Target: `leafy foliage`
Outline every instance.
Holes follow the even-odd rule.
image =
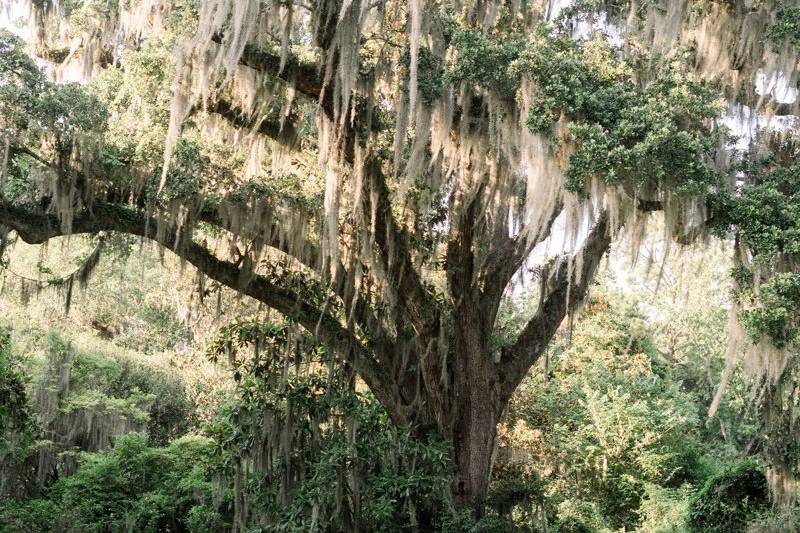
[[[450,464],[447,444],[434,439],[424,444],[413,437],[410,428],[394,428],[381,406],[369,395],[355,390],[352,375],[331,369],[327,361],[329,354],[291,324],[263,324],[240,322],[223,327],[208,349],[212,356],[226,354],[233,367],[237,384],[236,401],[228,405],[209,429],[220,449],[232,478],[244,476],[233,500],[246,502],[245,507],[233,509],[239,519],[268,531],[379,529],[389,531],[407,531],[419,527],[419,516],[441,508],[449,479]],[[243,352],[248,346],[254,349],[248,358]]]
[[[475,84],[498,91],[502,95],[512,97],[519,86],[520,80],[519,72],[514,70],[513,66],[528,43],[522,34],[514,33],[501,40],[491,37],[476,29],[459,27],[453,31],[451,44],[459,52],[458,61],[449,68],[446,73],[446,81],[455,84],[466,82]]]
[[[15,433],[29,429],[31,421],[24,378],[18,365],[11,357],[10,334],[4,330],[0,330],[0,434],[3,438],[0,450],[4,454],[9,453],[15,445],[13,441]]]
[[[0,499],[15,495],[26,489],[19,485],[28,482],[27,475],[31,465],[27,464],[29,451],[33,444],[37,433],[35,418],[30,405],[24,377],[17,361],[12,357],[10,335],[6,330],[0,330]]]
[[[709,479],[691,504],[689,522],[691,531],[712,533],[719,532],[743,531],[748,520],[768,506],[768,492],[766,478],[760,468],[754,462],[742,462]]]
[[[800,7],[791,5],[785,5],[778,1],[778,5],[774,13],[774,22],[767,28],[765,36],[777,49],[781,44],[788,43],[794,46],[800,46]]]
[[[660,361],[649,334],[633,308],[611,307],[606,299],[596,298],[589,306],[584,317],[574,330],[570,345],[556,347],[548,374],[537,373],[524,382],[512,405],[511,417],[502,433],[504,445],[511,449],[526,449],[531,459],[522,460],[522,468],[545,484],[544,494],[530,493],[540,502],[547,502],[547,512],[555,515],[555,523],[565,531],[593,531],[599,528],[634,528],[639,521],[642,503],[654,495],[698,483],[704,476],[698,407],[693,396],[682,390]]]
[[[761,338],[765,335],[769,337],[776,347],[781,348],[796,340],[800,323],[800,274],[788,273],[777,273],[759,286],[757,295],[758,307],[741,311],[739,316],[754,343],[758,343]]]
[[[132,434],[118,438],[112,450],[81,454],[78,472],[60,478],[39,498],[6,501],[0,508],[0,516],[8,531],[53,530],[69,527],[77,531],[121,531],[130,526],[139,531],[218,531],[228,529],[234,521],[267,531],[348,530],[353,526],[391,531],[415,530],[423,513],[442,508],[450,473],[448,445],[437,440],[422,444],[407,430],[395,429],[378,403],[367,394],[352,390],[353,382],[325,375],[325,366],[313,367],[324,352],[283,352],[284,346],[299,347],[289,325],[269,325],[258,329],[253,323],[243,327],[231,326],[222,330],[221,335],[239,338],[236,347],[240,351],[254,341],[272,337],[273,343],[263,342],[256,358],[232,357],[238,383],[236,394],[206,429],[208,437],[187,436],[172,440],[165,448],[149,447],[155,436]],[[78,358],[74,367],[76,388],[88,383],[134,383],[143,377],[127,372],[120,374],[109,364]],[[310,372],[283,374],[284,362],[295,364],[294,356],[314,370]]]
[[[582,193],[592,177],[600,177],[609,185],[623,185],[633,190],[666,189],[682,194],[704,194],[718,179],[708,162],[718,137],[708,125],[720,113],[721,103],[713,89],[683,73],[679,59],[665,64],[644,88],[633,78],[634,68],[616,59],[614,51],[605,40],[593,39],[581,45],[565,36],[545,39],[524,54],[518,68],[531,73],[540,89],[530,109],[527,123],[532,131],[547,133],[562,113],[575,120],[569,128],[577,147],[566,170],[566,188]]]
[[[720,214],[717,224],[719,230],[735,227],[743,243],[752,252],[753,262],[748,266],[739,265],[732,273],[737,284],[737,299],[747,307],[739,315],[754,344],[767,337],[777,348],[784,348],[795,342],[800,308],[800,278],[795,272],[787,271],[787,264],[800,253],[800,165],[794,162],[783,164],[774,155],[759,165],[745,165],[745,171],[752,184],[744,188],[736,195],[719,195],[716,200]],[[790,143],[776,152],[792,154],[797,150]]]
[[[752,249],[756,259],[762,262],[769,261],[771,257],[782,254],[793,255],[800,253],[800,194],[800,164],[781,165],[779,161],[769,159],[758,165],[746,165],[745,170],[752,184],[742,188],[737,195],[719,195],[717,198],[719,218],[715,221],[720,232],[734,227]]]
[[[185,433],[190,425],[193,407],[187,398],[184,386],[180,379],[167,374],[162,370],[153,368],[132,359],[123,357],[115,358],[103,353],[82,352],[78,351],[73,362],[68,367],[70,372],[69,391],[62,401],[61,408],[64,412],[87,410],[98,413],[104,410],[117,411],[124,416],[144,423],[152,445],[165,445],[173,438]],[[60,336],[53,333],[51,343],[66,343]]]
[[[52,139],[54,152],[61,157],[68,157],[77,138],[104,132],[108,119],[106,108],[92,95],[77,84],[56,84],[48,81],[42,71],[24,51],[24,42],[6,30],[0,30],[0,98],[0,111],[8,128],[13,128],[21,138],[33,139],[45,135]]]
[[[518,160],[532,134],[543,156],[560,156],[557,189],[545,201],[564,209],[602,188],[612,234],[641,200],[675,216],[674,199],[697,208],[696,235],[711,221],[721,236],[733,230],[754,261],[734,270],[743,322],[752,338],[794,350],[800,314],[797,154],[741,165],[742,186],[728,193],[718,149],[727,140],[716,122],[725,108],[714,76],[702,72],[704,43],[660,57],[648,51],[635,26],[623,52],[596,34],[586,38],[569,28],[574,16],[619,15],[624,6],[588,0],[568,8],[554,27],[544,23],[532,4],[434,6],[412,1],[388,16],[382,3],[249,4],[259,17],[240,16],[242,2],[211,4],[215,20],[194,38],[186,77],[172,53],[199,24],[206,7],[188,0],[158,5],[165,18],[151,21],[97,52],[104,71],[86,86],[52,83],[11,34],[0,33],[0,114],[10,162],[2,167],[2,198],[10,209],[31,208],[50,232],[53,212],[64,230],[76,208],[89,218],[105,213],[95,200],[114,202],[118,219],[145,223],[130,232],[149,235],[154,216],[156,241],[195,244],[207,272],[236,290],[248,285],[257,269],[261,299],[313,330],[333,324],[327,337],[341,342],[339,359],[288,322],[276,324],[262,311],[222,329],[208,350],[215,364],[230,364],[236,389],[200,439],[179,439],[197,415],[181,381],[114,356],[73,351],[69,343],[51,335],[36,401],[47,442],[32,444],[21,374],[0,356],[0,409],[13,420],[2,432],[0,454],[22,438],[20,463],[46,451],[62,462],[42,477],[60,479],[38,499],[4,503],[3,511],[15,527],[62,528],[65,519],[91,529],[211,530],[254,526],[269,530],[428,529],[494,531],[546,528],[562,531],[684,527],[685,515],[709,528],[741,527],[763,509],[732,510],[718,488],[759,482],[756,469],[708,484],[689,507],[690,496],[716,463],[759,447],[795,457],[797,444],[754,435],[749,420],[734,420],[741,389],[719,419],[700,427],[719,366],[716,339],[678,334],[675,344],[702,351],[707,364],[658,350],[639,313],[595,300],[571,340],[552,350],[542,372],[526,380],[502,435],[506,448],[487,504],[494,510],[480,520],[451,508],[451,445],[419,427],[394,426],[398,420],[424,420],[455,441],[471,384],[455,378],[489,360],[461,356],[458,318],[494,291],[487,327],[472,327],[480,351],[503,352],[512,342],[502,327],[494,329],[493,310],[518,264],[495,292],[482,269],[514,247],[514,234],[537,199],[524,196]],[[169,364],[187,366],[197,326],[188,326],[190,313],[140,293],[130,311],[112,289],[92,311],[92,326],[113,343],[159,357],[173,349]],[[34,12],[63,16],[85,55],[133,2],[68,0],[56,10],[36,1]],[[659,39],[661,14],[678,23],[713,12],[713,2],[690,3],[691,14],[645,0],[628,17]],[[776,5],[765,38],[776,47],[798,42],[797,8]],[[493,372],[489,369],[484,453],[494,441],[494,425],[510,396]],[[358,371],[371,383],[386,381],[395,400],[391,420],[358,379]],[[278,123],[277,150],[258,139],[251,154],[239,147],[243,135],[255,138]],[[292,228],[271,211],[272,197],[301,208]],[[416,72],[421,108],[401,108],[410,72]],[[765,392],[773,407],[797,404],[789,387]],[[224,294],[197,277],[197,301]],[[419,173],[411,186],[398,180],[404,165]],[[570,261],[564,310],[569,314],[574,265]],[[205,334],[222,320],[205,309]],[[545,346],[562,315],[539,322],[554,324],[537,346]],[[447,285],[428,307],[429,284]],[[426,375],[436,345],[443,364]],[[42,47],[59,62],[74,54]],[[147,437],[120,436],[147,425]],[[211,475],[223,496],[211,501]],[[396,151],[392,173],[388,147],[393,136]],[[40,260],[36,275],[54,273]],[[441,239],[452,239],[442,262]],[[559,189],[564,170],[570,196]],[[161,169],[165,144],[171,165]],[[301,149],[286,157],[283,144]],[[327,220],[316,225],[320,205]],[[76,455],[77,447],[100,453]]]
[[[516,396],[501,435],[501,447],[487,505],[492,511],[479,521],[468,513],[450,513],[446,496],[451,470],[447,443],[435,441],[421,442],[411,431],[394,428],[382,408],[345,373],[330,373],[326,352],[292,324],[242,319],[223,327],[208,345],[208,354],[231,366],[238,387],[200,437],[175,438],[182,430],[178,424],[172,433],[155,433],[153,408],[147,435],[118,438],[113,450],[80,456],[81,467],[36,497],[9,499],[0,506],[0,515],[11,531],[55,530],[66,520],[86,525],[80,531],[99,531],[104,517],[113,516],[113,524],[134,524],[137,530],[225,531],[239,520],[266,531],[349,530],[357,524],[367,530],[407,531],[425,527],[435,531],[537,531],[546,519],[549,530],[604,532],[623,526],[649,532],[684,532],[709,471],[728,459],[713,434],[699,424],[710,396],[703,389],[706,356],[722,357],[714,338],[691,328],[712,328],[704,317],[671,318],[683,336],[674,340],[669,332],[654,333],[649,322],[628,303],[597,296],[573,328],[571,342],[560,342],[552,349],[548,374],[532,373]],[[72,386],[86,409],[93,394],[127,398],[136,390],[155,392],[164,415],[172,421],[183,408],[169,403],[172,388],[153,389],[154,372],[97,354],[78,353],[72,368]],[[667,366],[657,347],[667,341],[677,367]],[[742,520],[776,521],[754,507]],[[713,515],[704,524],[727,524],[728,516]],[[67,350],[67,342],[55,336],[53,349]],[[729,433],[736,432],[730,416],[724,420]]]
[[[16,503],[0,508],[0,515],[7,531],[71,530],[93,532],[136,530],[146,532],[171,530],[200,532],[217,530],[222,524],[220,517],[212,508],[212,474],[215,464],[213,445],[208,439],[197,437],[185,437],[175,441],[165,448],[148,448],[146,437],[133,434],[119,439],[113,449],[105,453],[84,455],[82,466],[74,475],[61,479],[50,488],[45,499]]]

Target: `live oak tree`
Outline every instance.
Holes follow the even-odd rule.
[[[796,87],[798,9],[767,1],[579,2],[556,14],[559,3],[316,0],[310,3],[220,0],[193,2],[34,1],[28,6],[34,22],[28,49],[48,66],[50,78],[84,84],[54,83],[25,52],[25,43],[5,32],[0,39],[0,129],[4,146],[0,215],[5,243],[12,231],[31,244],[66,235],[124,233],[155,241],[197,268],[202,276],[260,301],[304,327],[358,373],[397,425],[412,427],[420,440],[435,435],[451,442],[457,478],[452,491],[458,502],[479,507],[489,483],[497,426],[512,394],[562,324],[583,301],[605,252],[625,228],[635,249],[653,212],[664,211],[668,238],[684,243],[732,231],[737,235],[743,324],[759,346],[758,382],[777,390],[799,319],[796,265],[798,168],[792,130],[754,135],[746,153],[737,153],[721,120],[728,107],[766,115],[794,115],[798,105],[778,93]],[[537,279],[539,306],[522,329],[509,335],[497,325],[498,312],[516,279]],[[549,247],[564,251],[533,265],[534,250]]]

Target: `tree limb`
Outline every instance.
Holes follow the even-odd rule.
[[[239,62],[243,65],[285,81],[294,85],[295,90],[307,97],[318,102],[329,116],[333,116],[333,90],[326,90],[323,97],[324,79],[316,65],[301,62],[293,55],[289,53],[282,71],[281,68],[281,58],[279,54],[247,45]]]
[[[439,324],[439,313],[432,299],[425,289],[412,261],[408,236],[396,221],[392,212],[389,190],[379,164],[373,157],[365,163],[365,175],[377,201],[377,205],[369,207],[369,196],[364,194],[364,201],[367,212],[374,207],[376,215],[375,241],[379,249],[379,259],[399,296],[398,300],[421,336],[435,334]],[[317,66],[300,61],[290,53],[281,70],[281,55],[262,49],[246,46],[239,63],[292,84],[299,93],[318,102],[325,113],[332,118],[333,108],[334,80],[330,80],[327,86]],[[244,119],[225,102],[218,102],[209,108],[237,125]],[[348,131],[352,133],[364,129],[369,129],[369,124],[365,124],[371,115],[362,111],[356,114]],[[344,160],[351,165],[355,164],[354,144],[360,140],[354,135],[344,141]],[[269,124],[261,124],[258,131],[276,139],[276,128]]]
[[[507,400],[522,380],[529,369],[544,352],[566,315],[574,310],[585,297],[601,259],[610,246],[611,238],[608,213],[604,211],[587,236],[583,248],[579,251],[580,261],[577,256],[570,261],[560,261],[550,283],[550,290],[543,293],[540,308],[523,329],[514,344],[502,351],[500,363],[501,387],[501,398]]]
[[[415,327],[419,336],[426,337],[437,334],[439,325],[439,311],[432,297],[425,289],[420,276],[412,262],[409,244],[409,236],[398,224],[393,215],[388,188],[385,179],[377,161],[371,159],[365,166],[365,172],[370,192],[374,193],[374,198],[369,194],[364,194],[364,215],[370,218],[373,207],[375,211],[374,239],[378,249],[378,258],[389,277],[389,282],[396,293],[400,303]],[[375,206],[370,205],[373,200],[377,202]]]
[[[138,210],[109,204],[95,204],[91,212],[83,211],[74,215],[70,234],[95,233],[102,231],[114,231],[143,237],[156,241],[193,265],[211,279],[253,298],[292,318],[327,344],[341,357],[353,365],[376,396],[394,416],[402,417],[402,411],[397,404],[390,377],[381,364],[356,338],[354,334],[333,317],[299,296],[294,287],[283,284],[281,280],[270,279],[257,274],[249,276],[243,284],[240,268],[234,263],[219,259],[205,247],[193,241],[183,243],[175,250],[176,240],[174,232],[158,232],[156,220],[147,218]],[[11,228],[28,244],[40,244],[54,237],[65,235],[57,216],[40,212],[37,208],[28,209],[0,200],[0,224]]]
[[[552,214],[538,234],[531,239],[527,234],[526,228],[522,228],[515,238],[508,237],[506,232],[505,239],[501,240],[489,254],[478,276],[482,286],[482,295],[484,312],[488,320],[494,323],[501,299],[511,279],[531,253],[534,247],[546,239],[550,234],[553,224],[561,212],[561,203],[553,208]]]

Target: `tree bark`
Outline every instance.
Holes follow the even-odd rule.
[[[459,398],[460,402],[459,408],[460,414],[456,423],[452,440],[454,460],[458,474],[454,494],[458,502],[462,505],[471,507],[478,515],[482,514],[483,505],[488,492],[492,463],[496,442],[497,426],[499,415],[490,398],[485,398],[483,393],[478,392]]]

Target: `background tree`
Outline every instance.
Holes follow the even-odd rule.
[[[55,63],[51,72],[62,79],[93,78],[89,88],[50,82],[23,50],[22,42],[5,33],[0,44],[0,112],[6,149],[0,221],[27,242],[38,243],[63,234],[118,232],[156,240],[209,277],[269,306],[302,325],[357,371],[397,426],[412,426],[419,439],[433,433],[451,442],[459,477],[452,490],[459,501],[479,506],[487,490],[498,421],[527,370],[543,353],[561,323],[583,300],[603,255],[624,226],[636,237],[645,230],[648,211],[664,210],[668,236],[687,243],[711,229],[738,231],[744,261],[765,257],[748,301],[751,335],[776,348],[764,364],[773,387],[784,373],[779,359],[794,319],[793,237],[797,218],[777,206],[775,216],[753,217],[765,203],[792,206],[797,182],[793,143],[771,144],[775,156],[754,166],[729,167],[720,120],[727,100],[779,113],[795,107],[753,83],[759,69],[795,84],[794,12],[762,2],[747,10],[738,3],[696,2],[621,6],[582,1],[559,15],[552,4],[381,2],[326,0],[307,4],[229,1],[173,4],[81,2],[62,6],[38,1],[29,6],[38,21],[32,45],[36,54]],[[526,271],[535,247],[563,239],[565,254],[538,265],[539,305],[511,341],[498,342],[497,313],[515,274]],[[751,192],[729,194],[738,171]],[[776,319],[769,311],[777,302],[785,311]],[[762,246],[763,233],[782,236]],[[622,36],[612,45],[604,33]]]

